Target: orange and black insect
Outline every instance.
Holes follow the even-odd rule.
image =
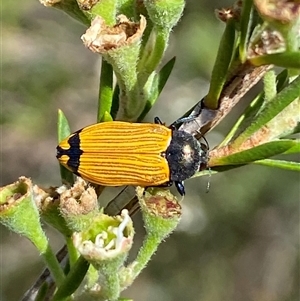
[[[57,146],[57,157],[60,163],[72,172],[88,181],[105,186],[114,186],[133,185],[146,187],[153,186],[169,186],[174,182],[180,194],[185,195],[183,181],[192,176],[199,170],[207,167],[207,149],[192,134],[164,126],[157,117],[154,123],[133,123],[117,121],[99,123],[84,128],[70,135]]]

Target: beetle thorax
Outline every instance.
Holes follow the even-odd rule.
[[[201,163],[203,163],[203,151],[200,143],[196,140],[194,136],[186,132],[182,131],[174,131],[173,133],[171,142],[166,152],[166,158],[168,162],[170,170],[170,181],[183,181],[186,179],[191,177],[199,170]]]

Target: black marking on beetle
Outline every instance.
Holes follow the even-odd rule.
[[[180,182],[191,177],[199,170],[201,163],[204,163],[201,154],[203,151],[200,144],[194,137],[194,136],[184,131],[173,131],[171,143],[167,149],[166,153],[166,157],[169,164],[170,172],[170,180]]]
[[[185,190],[183,181],[193,176],[196,172],[207,168],[208,160],[208,147],[200,142],[191,134],[182,130],[177,130],[175,125],[178,123],[182,123],[193,120],[196,117],[190,116],[178,120],[169,127],[172,129],[172,138],[170,144],[165,152],[161,154],[168,162],[170,173],[170,177],[169,181],[162,186],[170,186],[174,182],[177,189],[179,193],[183,196],[185,195]],[[154,118],[154,123],[163,125],[162,121],[157,117]]]
[[[69,158],[66,164],[72,171],[74,173],[79,176],[78,169],[80,165],[80,157],[83,153],[83,152],[80,148],[80,139],[79,135],[81,131],[82,130],[80,130],[76,132],[68,139],[69,149],[64,149],[59,146],[57,146],[57,153],[56,158],[60,158],[64,155],[68,156]]]

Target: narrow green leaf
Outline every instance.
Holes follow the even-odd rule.
[[[60,9],[62,10],[71,17],[78,21],[82,24],[88,26],[90,26],[90,18],[86,15],[84,14],[82,10],[80,10],[78,5],[77,1],[57,1],[52,3],[54,4],[50,6],[52,6],[58,9]]]
[[[176,61],[176,57],[174,57],[168,61],[161,69],[158,74],[158,86],[157,91],[158,89],[158,97],[164,87],[173,69],[174,65]]]
[[[286,154],[292,154],[299,153],[300,155],[300,139],[294,139],[296,140],[292,140],[294,144],[294,146],[285,152],[283,153]]]
[[[209,91],[204,101],[206,106],[211,109],[216,109],[218,106],[218,100],[224,85],[225,84],[229,66],[232,58],[232,54],[234,53],[235,45],[235,20],[231,19],[227,21],[226,27],[221,40],[220,43],[216,60],[212,73]]]
[[[73,173],[65,168],[64,166],[60,165],[60,172],[62,183],[65,184],[72,185],[74,182],[74,177]]]
[[[265,125],[270,129],[270,130],[268,134],[268,141],[274,140],[278,138],[284,138],[288,136],[296,133],[299,132],[300,128],[300,116],[299,112],[300,106],[300,97],[298,97],[281,112],[273,119]]]
[[[99,90],[98,107],[97,122],[100,122],[103,118],[103,114],[104,116],[105,112],[110,112],[112,107],[113,99],[113,69],[111,65],[102,58],[101,72],[100,77]]]
[[[116,119],[117,113],[119,109],[119,102],[120,88],[118,84],[115,87],[113,94],[112,103],[110,113],[114,121]]]
[[[135,20],[133,19],[137,16],[143,15],[146,17],[145,13],[138,13],[137,10],[136,12],[137,8],[135,4],[132,0],[128,1],[129,0],[117,0],[119,1],[115,1],[117,5],[117,15],[119,15],[121,14],[126,16],[130,19]],[[148,21],[147,24],[148,26]]]
[[[247,57],[247,51],[248,41],[252,27],[253,7],[253,1],[251,0],[244,0],[243,3],[242,11],[240,19],[240,34],[239,53],[241,62],[243,63],[246,61]]]
[[[176,59],[176,57],[174,57],[168,61],[161,69],[157,75],[155,77],[152,83],[152,88],[151,97],[147,102],[145,107],[141,115],[139,116],[138,121],[142,121],[147,114],[150,110],[159,96],[165,85],[173,69]]]
[[[139,75],[139,81],[140,85],[144,85],[148,80],[149,77],[158,66],[162,59],[164,53],[166,49],[168,40],[169,40],[169,36],[170,32],[167,28],[163,29],[154,27],[148,40],[146,45],[141,54],[137,67],[137,71]]]
[[[148,100],[143,111],[139,117],[138,117],[137,121],[140,122],[144,119],[147,114],[151,109],[153,105],[153,101]],[[153,100],[155,101],[154,97]]]
[[[267,166],[280,168],[293,171],[300,171],[300,162],[287,161],[281,160],[269,159],[265,159],[263,160],[259,160],[252,163],[256,163],[255,164]]]
[[[244,112],[237,121],[232,128],[225,138],[219,146],[220,147],[227,145],[232,139],[233,141],[233,137],[237,135],[237,133],[242,131],[242,128],[245,128],[246,124],[248,125],[249,123],[257,113],[261,107],[263,102],[264,102],[264,93],[262,92],[253,100],[245,110]]]
[[[289,76],[288,71],[289,70],[285,69],[277,75],[277,93],[284,89],[288,84]]]
[[[65,115],[62,111],[63,110],[58,110],[58,143],[60,143],[60,142],[71,134],[70,127],[67,119]],[[61,178],[63,183],[73,184],[74,182],[74,177],[72,172],[71,172],[61,165],[60,166],[60,170]]]
[[[271,79],[270,86],[267,92],[269,96],[265,98],[265,93],[263,92],[259,93],[249,105],[245,110],[236,123],[232,128],[226,137],[219,146],[223,146],[228,144],[229,142],[233,140],[233,137],[244,131],[247,126],[249,125],[256,115],[262,108],[266,98],[270,100],[276,95],[276,91],[279,92],[287,85],[288,81],[288,73],[286,69],[279,73],[276,78],[277,86],[275,92],[274,89],[273,82],[273,78]],[[266,91],[266,87],[264,90]]]
[[[71,133],[70,127],[67,119],[65,115],[62,110],[59,109],[58,112],[58,143],[59,143],[64,139],[70,135]]]
[[[101,120],[101,122],[104,122],[113,121],[113,119],[109,112],[104,112],[104,114]]]
[[[298,52],[287,52],[272,54],[263,55],[251,58],[249,58],[250,63],[254,65],[254,66],[271,65],[273,64],[280,67],[287,68],[291,68],[300,69],[300,51]]]
[[[295,142],[292,140],[279,140],[277,141],[269,142],[250,149],[219,158],[211,158],[213,166],[226,165],[245,164],[264,159],[283,153],[287,151],[295,146]]]
[[[248,128],[233,142],[232,147],[236,147],[240,145],[257,131],[264,126],[284,109],[296,99],[300,96],[300,76],[299,76],[284,89],[274,97],[272,101],[268,102],[265,106],[257,116],[256,118]],[[294,112],[297,114],[299,112]]]
[[[49,289],[49,286],[47,282],[44,282],[41,286],[38,291],[38,293],[34,300],[35,301],[44,301],[46,299],[46,295]]]

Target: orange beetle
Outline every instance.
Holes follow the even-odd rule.
[[[60,163],[72,172],[88,181],[105,186],[114,186],[133,185],[146,187],[151,186],[169,186],[174,182],[180,194],[185,195],[183,181],[207,166],[207,149],[192,135],[186,132],[166,127],[156,118],[156,123],[132,123],[117,121],[98,123],[84,128],[72,134],[57,145],[57,157]]]

